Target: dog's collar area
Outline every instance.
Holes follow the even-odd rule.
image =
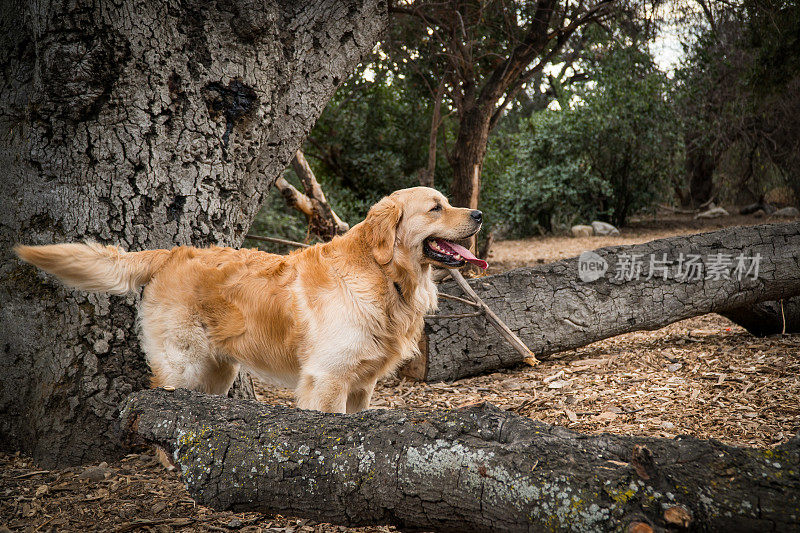
[[[404,300],[404,298],[401,287],[397,282],[393,282],[393,285],[397,292],[401,300]]]

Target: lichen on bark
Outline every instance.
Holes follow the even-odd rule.
[[[126,401],[121,417],[130,437],[171,450],[191,494],[202,504],[222,509],[288,514],[346,525],[393,524],[404,530],[468,531],[624,531],[634,521],[646,522],[656,529],[669,527],[664,511],[678,508],[697,530],[721,531],[734,529],[780,531],[797,521],[800,502],[800,440],[796,438],[774,450],[739,448],[686,436],[676,439],[581,434],[515,415],[487,405],[422,413],[404,410],[375,410],[352,414],[328,414],[244,401],[234,401],[187,391],[152,390],[135,393]]]

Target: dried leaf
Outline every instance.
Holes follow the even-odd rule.
[[[692,517],[689,511],[680,506],[674,506],[665,510],[664,514],[664,518],[667,523],[683,528],[688,528],[692,521]]]
[[[596,418],[597,420],[610,421],[614,420],[618,417],[617,413],[616,413],[609,411],[604,411],[599,414]]]

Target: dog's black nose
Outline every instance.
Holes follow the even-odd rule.
[[[479,210],[473,210],[471,213],[471,217],[478,223],[482,222],[482,212]]]

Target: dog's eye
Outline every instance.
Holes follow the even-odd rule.
[[[430,209],[430,212],[435,212],[440,211],[442,210],[442,206],[440,204],[436,204],[433,208]]]

